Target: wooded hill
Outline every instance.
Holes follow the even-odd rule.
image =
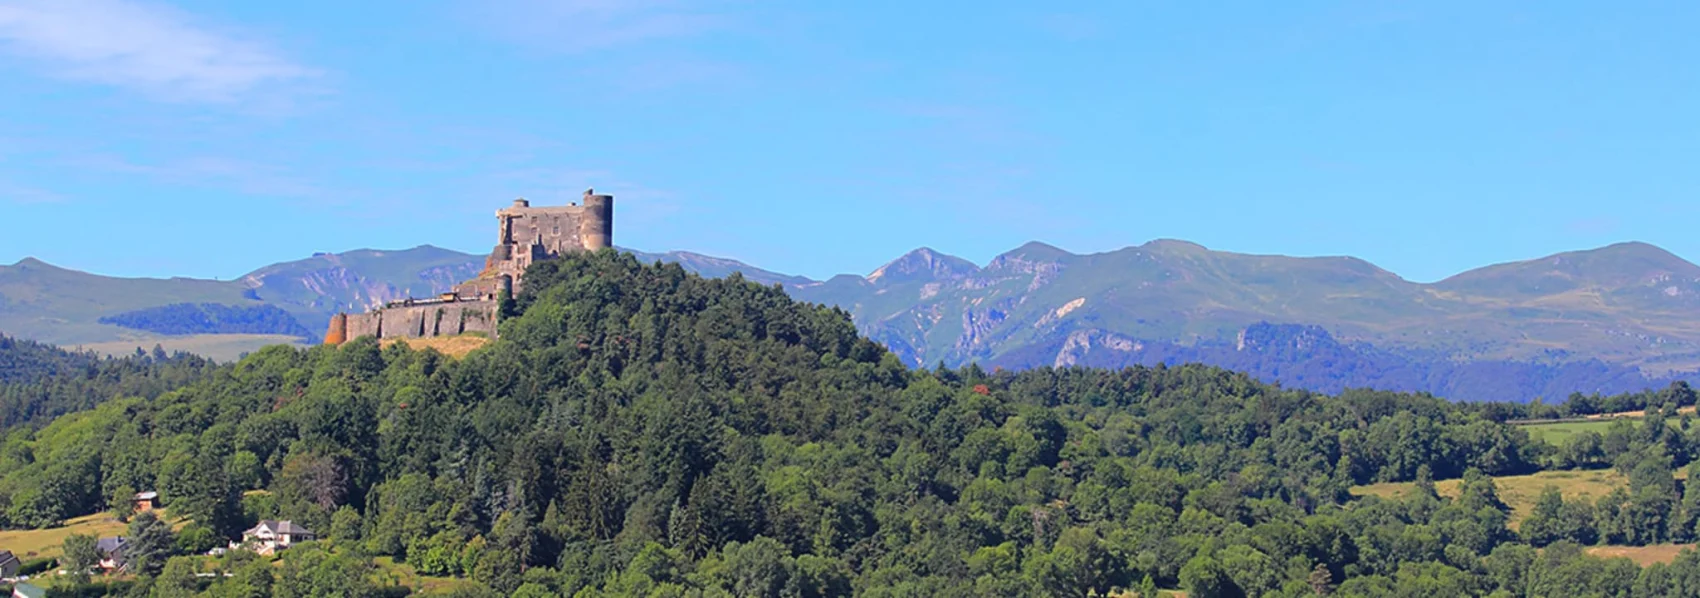
[[[498,341],[459,360],[361,339],[340,347],[268,348],[157,397],[111,400],[38,429],[15,428],[0,446],[0,498],[6,527],[44,526],[99,510],[136,489],[157,489],[173,515],[192,518],[174,546],[186,553],[213,545],[257,519],[288,519],[319,532],[324,541],[285,550],[283,567],[233,560],[231,577],[197,578],[191,557],[151,556],[131,594],[235,596],[381,595],[374,557],[393,558],[427,574],[467,578],[458,595],[808,597],[1153,595],[1156,587],[1181,588],[1193,596],[1659,596],[1700,588],[1700,556],[1648,568],[1585,556],[1566,529],[1527,539],[1509,530],[1491,478],[1559,465],[1562,453],[1497,420],[1488,410],[1418,395],[1365,391],[1329,396],[1261,384],[1245,375],[1205,366],[985,371],[975,367],[915,371],[858,332],[844,311],[794,301],[781,290],[732,278],[708,279],[607,251],[535,265]],[[1691,540],[1696,503],[1668,474],[1700,454],[1700,430],[1668,428],[1600,446],[1583,466],[1619,465],[1641,480],[1607,520],[1633,527],[1629,539]],[[1355,499],[1346,490],[1357,483],[1464,478],[1457,500],[1422,491],[1405,500]]]

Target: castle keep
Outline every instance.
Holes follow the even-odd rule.
[[[495,337],[499,302],[504,293],[516,293],[522,288],[524,271],[533,263],[580,251],[594,251],[613,246],[613,197],[586,190],[582,205],[532,207],[526,199],[518,199],[510,206],[496,212],[499,227],[498,240],[479,276],[435,297],[394,301],[364,314],[339,314],[333,317],[325,338],[325,344],[338,344],[363,336],[382,338],[419,338],[479,333]]]

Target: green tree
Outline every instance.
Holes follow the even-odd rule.
[[[1104,595],[1113,586],[1124,582],[1125,575],[1119,566],[1120,559],[1115,558],[1095,532],[1082,528],[1071,528],[1062,532],[1051,551],[1028,559],[1028,576],[1035,579],[1053,596],[1073,596]]]
[[[150,597],[155,598],[192,598],[198,594],[199,586],[196,575],[198,571],[194,559],[187,557],[171,557],[165,564],[162,570],[152,584]]]
[[[117,520],[127,522],[134,513],[135,504],[134,499],[137,492],[134,488],[128,485],[120,485],[112,490],[108,497],[108,508]]]
[[[740,597],[759,598],[778,598],[792,576],[794,563],[784,546],[772,538],[758,537],[747,543],[728,543],[723,551],[723,587]]]
[[[98,564],[101,558],[97,545],[97,538],[91,535],[73,534],[66,537],[62,545],[63,555],[60,559],[60,564],[71,576],[73,583],[82,584],[88,582],[90,573]]]
[[[263,488],[265,482],[266,470],[258,455],[251,451],[244,450],[237,452],[231,456],[225,467],[226,475],[232,485],[241,490],[251,490]]]
[[[275,574],[274,568],[267,560],[252,559],[234,567],[229,578],[222,580],[215,585],[211,592],[215,598],[271,598]],[[228,554],[253,554],[246,551],[234,551]]]
[[[363,523],[360,514],[347,504],[336,510],[332,515],[331,522],[327,537],[332,540],[339,543],[355,543],[361,540],[363,532],[362,527]]]
[[[144,575],[157,575],[166,563],[174,548],[174,537],[170,526],[157,518],[153,512],[147,511],[135,515],[128,524],[127,535],[128,542],[124,550],[124,556],[132,572]]]
[[[1564,515],[1564,501],[1561,493],[1556,486],[1549,485],[1543,488],[1542,492],[1529,516],[1522,523],[1519,532],[1529,544],[1539,547],[1564,539],[1569,539],[1570,535],[1566,533]]]
[[[520,586],[511,594],[511,598],[558,598],[560,595],[542,584],[529,582]]]
[[[1189,595],[1204,598],[1219,598],[1231,596],[1237,591],[1217,560],[1208,556],[1201,555],[1189,560],[1180,572],[1180,582]]]
[[[196,522],[188,525],[177,532],[175,538],[175,553],[191,555],[204,553],[214,548],[225,544],[224,537],[206,525]]]
[[[369,562],[352,556],[335,554],[315,545],[296,546],[283,552],[283,565],[272,584],[273,596],[280,598],[365,598],[377,595],[377,589],[370,580],[373,565]]]

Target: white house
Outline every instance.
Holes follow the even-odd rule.
[[[243,532],[243,542],[231,544],[230,549],[249,548],[262,555],[271,554],[297,543],[316,540],[316,533],[289,521],[262,520],[253,528]]]

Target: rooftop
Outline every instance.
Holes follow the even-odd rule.
[[[127,538],[120,536],[118,537],[105,537],[97,539],[97,549],[104,554],[108,554],[119,551],[127,545]]]
[[[313,532],[288,520],[262,520],[253,528],[244,533],[247,534],[255,534],[263,528],[268,529],[277,534],[302,535],[313,535]]]

